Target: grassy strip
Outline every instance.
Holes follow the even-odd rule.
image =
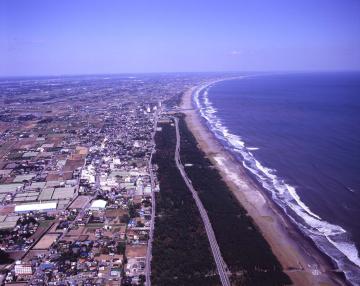
[[[190,163],[194,165],[185,169],[199,195],[205,208],[207,211],[217,239],[223,257],[232,273],[231,281],[233,285],[283,285],[291,283],[290,278],[283,272],[280,264],[272,252],[270,247],[245,210],[238,202],[222,179],[219,173],[205,156],[205,155],[197,146],[197,141],[187,127],[183,117],[180,116],[179,126],[181,134],[181,159],[183,163]]]
[[[158,175],[160,183],[160,191],[156,196],[156,215],[153,248],[152,269],[152,285],[156,286],[197,285],[220,285],[219,278],[217,274],[214,260],[210,251],[210,246],[200,216],[190,192],[187,188],[175,164],[174,156],[176,139],[175,134],[175,128],[169,124],[160,124],[162,131],[157,133],[155,138],[156,144],[156,152],[154,158],[154,162],[159,166]]]

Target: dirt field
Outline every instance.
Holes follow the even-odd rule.
[[[91,197],[89,196],[78,196],[70,206],[69,208],[72,209],[80,209],[84,208],[85,205],[90,201]]]
[[[48,249],[59,236],[59,234],[47,234],[43,236],[39,241],[33,248],[35,250],[44,249]]]
[[[125,255],[127,258],[144,257],[146,256],[147,249],[147,245],[126,245],[126,248]]]

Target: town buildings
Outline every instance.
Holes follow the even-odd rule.
[[[80,77],[14,80],[0,80],[0,243],[1,255],[7,258],[2,260],[0,282],[6,285],[21,283],[28,285],[137,285],[144,284],[149,233],[151,229],[152,209],[152,192],[159,191],[157,179],[151,177],[150,168],[157,169],[149,162],[154,148],[153,135],[156,130],[156,122],[161,112],[169,106],[174,106],[183,91],[201,79],[193,75],[144,75],[136,77],[115,76],[109,77]]]

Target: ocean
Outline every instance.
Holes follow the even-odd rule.
[[[304,234],[312,239],[320,250],[329,256],[345,274],[348,280],[354,285],[360,285],[360,260],[359,256],[360,242],[360,73],[343,73],[262,74],[246,75],[241,78],[221,81],[205,87],[195,93],[194,98],[200,113],[213,133],[239,160],[253,177],[282,209]]]

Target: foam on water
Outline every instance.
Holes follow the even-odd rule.
[[[246,147],[246,144],[240,136],[233,134],[225,127],[220,119],[216,116],[217,110],[213,106],[208,96],[208,90],[213,85],[203,85],[193,94],[193,99],[201,116],[206,120],[208,126],[218,139],[222,141],[227,148],[239,155],[244,167],[249,170],[263,187],[270,192],[272,198],[285,212],[289,217],[299,228],[303,232],[313,240],[318,247],[335,261],[338,266],[345,274],[348,280],[356,286],[360,281],[359,274],[360,261],[358,251],[346,232],[342,227],[329,223],[313,212],[310,209],[301,199],[297,192],[295,187],[288,184],[276,174],[276,170],[271,169],[264,166],[258,161],[250,151],[259,149],[256,147]]]

